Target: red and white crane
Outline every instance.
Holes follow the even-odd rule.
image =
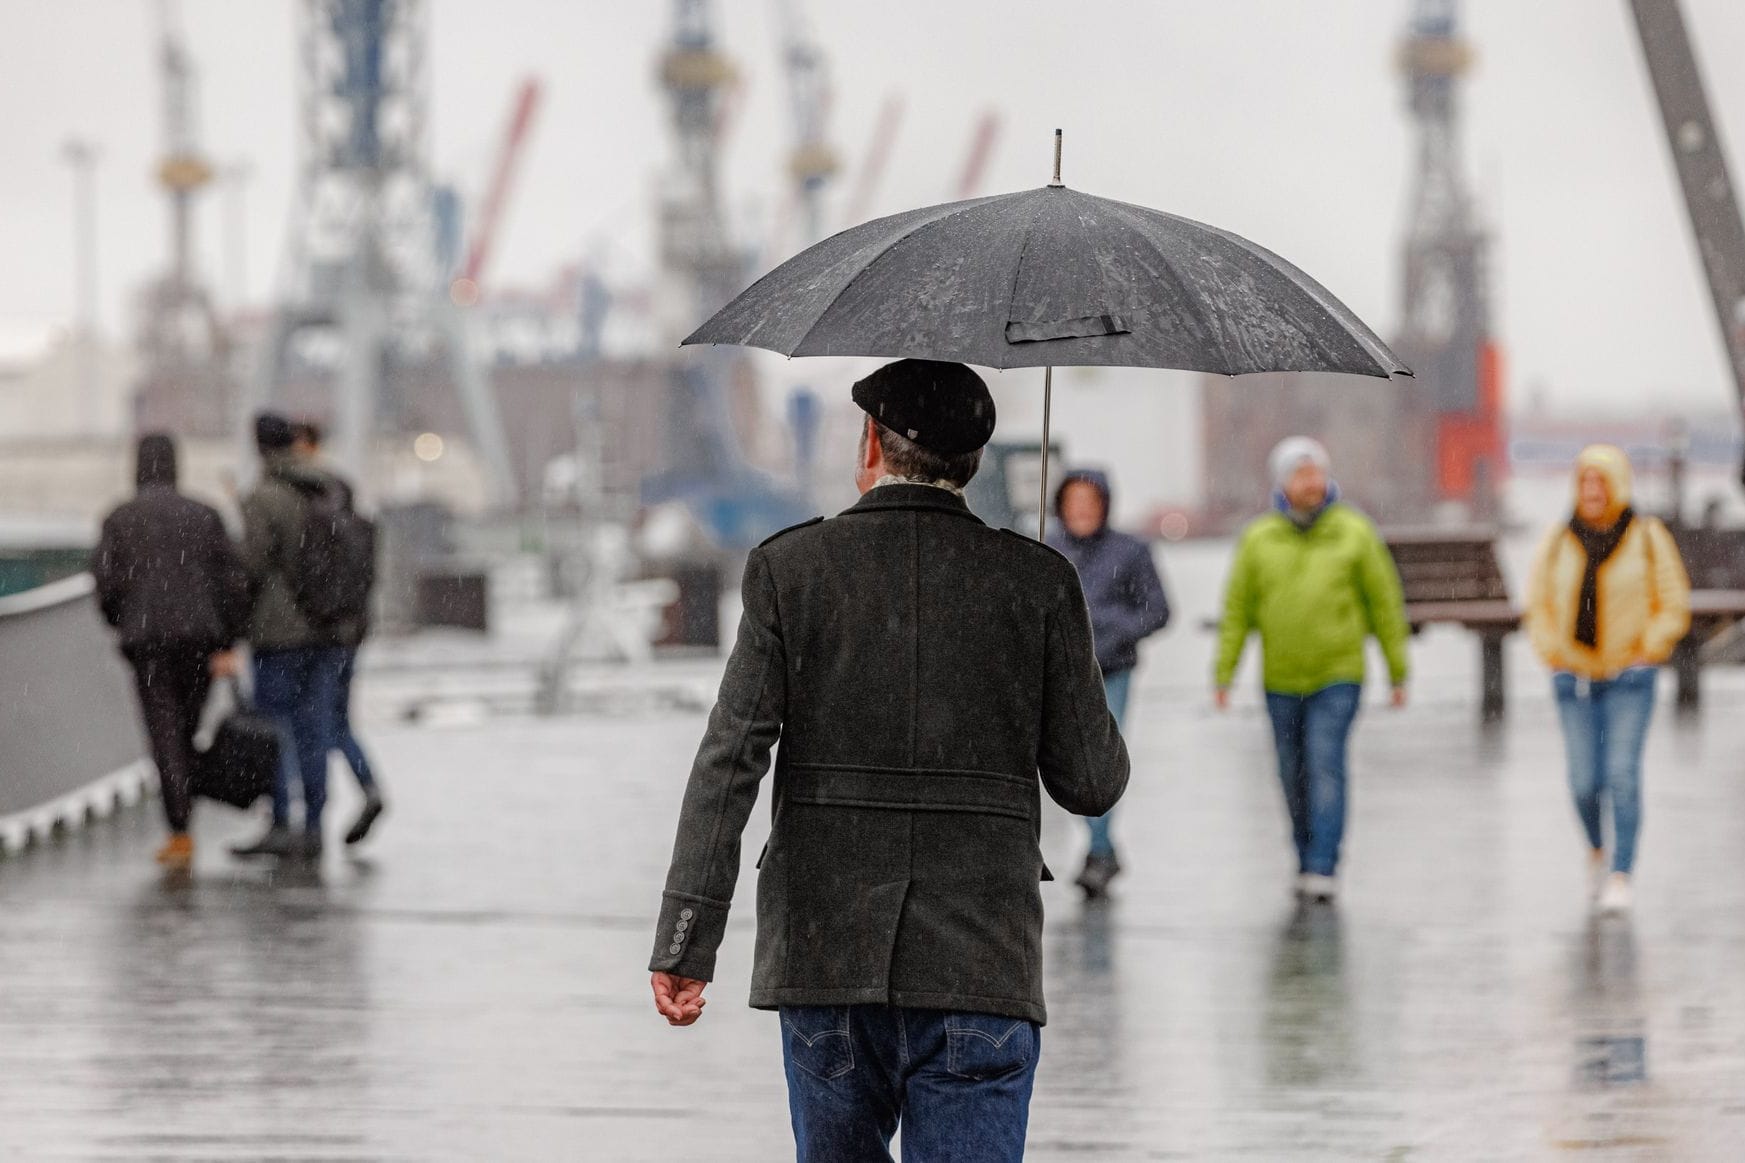
[[[538,78],[524,79],[518,90],[504,137],[462,268],[451,285],[451,295],[456,303],[465,306],[476,303],[481,293],[481,280],[491,256],[513,181],[542,96],[542,86]]]

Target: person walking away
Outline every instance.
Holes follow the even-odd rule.
[[[1622,449],[1596,444],[1584,450],[1576,460],[1574,513],[1549,532],[1535,558],[1528,589],[1526,623],[1533,649],[1550,669],[1567,755],[1569,788],[1589,847],[1589,871],[1596,904],[1607,913],[1631,908],[1631,882],[1640,829],[1642,756],[1655,702],[1657,671],[1690,629],[1690,584],[1678,548],[1663,523],[1631,508],[1632,470]],[[1613,845],[1608,870],[1603,833],[1603,804],[1611,807]]]
[[[195,737],[213,673],[233,673],[236,659],[227,651],[245,629],[248,607],[248,578],[217,511],[178,492],[176,447],[170,435],[155,433],[142,436],[137,445],[136,496],[107,515],[91,563],[101,613],[118,634],[119,648],[134,672],[143,721],[157,772],[169,836],[155,858],[168,869],[185,870],[191,867],[195,850],[190,833]]]
[[[368,601],[374,580],[372,527],[369,560],[369,583],[365,588],[363,611],[335,626],[334,636],[341,651],[333,681],[333,741],[352,772],[365,799],[362,808],[344,838],[349,847],[365,840],[387,805],[377,776],[353,729],[350,716],[352,689],[359,649],[370,628]],[[294,422],[292,451],[301,464],[325,473],[338,495],[338,503],[354,521],[362,521],[355,511],[355,493],[349,482],[322,461],[323,432],[319,424],[311,420]]]
[[[1386,658],[1395,709],[1407,703],[1409,629],[1404,619],[1401,582],[1387,547],[1368,518],[1342,501],[1330,475],[1330,458],[1320,442],[1301,436],[1284,439],[1268,458],[1275,488],[1273,510],[1252,522],[1241,535],[1227,585],[1214,678],[1216,706],[1227,710],[1230,689],[1250,632],[1259,631],[1263,661],[1262,687],[1274,734],[1280,777],[1298,859],[1297,895],[1308,900],[1331,901],[1337,893],[1337,872],[1346,819],[1349,738],[1359,709],[1368,636],[1376,637]]]
[[[292,425],[286,417],[268,412],[256,417],[255,434],[263,469],[260,481],[243,501],[243,558],[254,598],[248,631],[254,662],[254,699],[257,710],[277,721],[286,741],[273,797],[271,827],[256,841],[231,848],[233,855],[319,858],[323,847],[321,825],[326,796],[327,753],[333,748],[333,690],[343,653],[331,626],[318,624],[303,607],[308,582],[305,551],[316,528],[309,519],[314,505],[328,496],[328,477],[299,463],[292,451]],[[300,786],[303,810],[301,835],[291,829],[291,788]]]
[[[995,425],[994,404],[981,378],[961,364],[902,359],[856,383],[852,397],[865,412],[853,508],[778,534],[748,555],[740,628],[684,796],[650,964],[655,1008],[675,1027],[697,1021],[722,941],[740,864],[740,839],[778,736],[771,838],[760,863],[751,1006],[778,1011],[797,1159],[807,1161],[885,1160],[899,1121],[907,1156],[984,1162],[1021,1159],[1043,1022],[1041,880],[1051,879],[1038,846],[1041,790],[1076,815],[1101,816],[1116,803],[1128,780],[1127,750],[1107,709],[1080,581],[1068,561],[1036,541],[982,525],[961,497]]]
[[[1123,732],[1139,641],[1167,627],[1171,612],[1150,548],[1143,541],[1110,528],[1112,488],[1105,472],[1083,468],[1066,474],[1057,490],[1054,505],[1058,523],[1047,542],[1075,565],[1089,608],[1098,665],[1101,670],[1108,709]],[[1087,819],[1090,841],[1084,866],[1076,881],[1088,898],[1100,897],[1121,867],[1111,833],[1111,814]]]

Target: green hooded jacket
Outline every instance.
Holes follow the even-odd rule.
[[[1307,695],[1341,682],[1362,682],[1365,672],[1364,643],[1373,634],[1382,647],[1394,686],[1404,684],[1408,673],[1407,638],[1400,581],[1390,553],[1371,522],[1357,510],[1336,501],[1305,530],[1281,513],[1272,512],[1249,523],[1240,540],[1227,586],[1215,675],[1219,688],[1230,686],[1251,630],[1261,635],[1264,690],[1278,694]]]

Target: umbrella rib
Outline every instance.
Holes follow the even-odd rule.
[[[1169,277],[1176,285],[1180,300],[1185,306],[1197,302],[1196,296],[1191,292],[1185,279],[1176,269],[1172,261],[1150,236],[1143,221],[1135,223],[1134,216],[1128,212],[1137,208],[1125,203],[1110,200],[1117,214],[1122,216],[1152,251]],[[1217,348],[1225,369],[1222,374],[1230,375],[1235,363],[1231,358],[1223,328],[1216,325],[1215,321],[1202,317],[1200,321],[1215,338]]]
[[[1002,325],[1013,321],[1012,312],[1017,290],[1024,266],[1024,262],[1036,223],[1048,204],[1045,198],[1037,199],[1037,206],[1026,226],[1008,293],[1008,297]],[[1002,358],[1001,369],[1003,370],[1009,366]],[[1012,347],[1008,342],[1007,352]]]
[[[1212,226],[1207,227],[1263,262],[1298,287],[1318,306],[1356,340],[1386,379],[1397,370],[1412,374],[1377,337],[1372,339],[1370,329],[1351,311],[1340,303],[1314,279],[1279,256],[1239,235]],[[1316,347],[1323,346],[1316,340]]]
[[[937,225],[958,213],[991,199],[984,197],[942,205],[945,212],[917,224],[890,242],[853,274],[830,298],[787,354],[791,357],[799,354],[813,333],[845,293],[874,266],[885,259],[900,246],[922,231]]]

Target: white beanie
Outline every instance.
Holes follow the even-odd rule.
[[[1331,468],[1330,457],[1325,447],[1315,439],[1304,436],[1291,436],[1280,442],[1271,452],[1268,462],[1274,486],[1282,489],[1290,478],[1303,463],[1313,463],[1327,473]]]

